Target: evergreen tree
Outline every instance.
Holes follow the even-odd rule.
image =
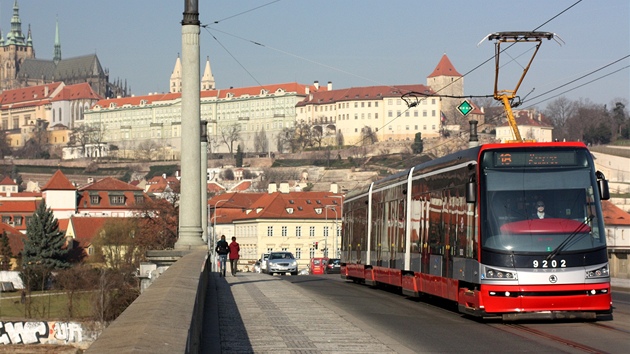
[[[414,142],[412,143],[411,147],[414,154],[421,154],[423,151],[423,144],[421,134],[421,132],[419,132],[415,134]]]
[[[65,243],[64,233],[59,230],[58,222],[51,209],[47,207],[44,200],[38,206],[33,216],[27,225],[27,237],[24,243],[24,247],[22,261],[22,278],[25,284],[30,289],[44,289],[50,278],[52,270],[68,268],[70,263],[64,257],[68,251],[63,247]]]
[[[9,242],[9,238],[5,230],[0,236],[0,270],[7,271],[5,270],[10,270],[11,266],[10,262],[13,255]]]
[[[235,158],[235,163],[236,167],[240,167],[239,168],[243,166],[244,153],[243,152],[240,143],[237,147],[237,150]]]

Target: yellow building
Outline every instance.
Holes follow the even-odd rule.
[[[221,235],[225,235],[229,243],[233,235],[240,246],[240,267],[243,271],[247,266],[250,270],[254,262],[260,258],[261,254],[276,251],[287,251],[293,253],[298,262],[298,270],[306,268],[311,258],[318,257],[337,258],[339,253],[340,243],[343,195],[334,192],[335,187],[329,192],[312,192],[290,191],[288,183],[282,182],[277,190],[273,182],[268,193],[227,193],[216,196],[209,201],[210,214],[209,227],[217,232],[209,232],[213,251]]]
[[[62,81],[53,83],[10,90],[5,90],[0,96],[0,123],[10,147],[16,149],[23,147],[28,140],[36,136],[41,139],[40,143],[53,147],[63,147],[68,144],[71,131],[77,122],[83,121],[83,113],[101,98],[92,89],[88,83],[82,83],[74,85],[65,85]],[[39,131],[44,133],[38,136]]]

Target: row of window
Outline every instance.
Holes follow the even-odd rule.
[[[302,236],[302,226],[295,226],[295,232],[292,236],[299,238]],[[274,226],[267,226],[267,237],[274,237]],[[281,226],[281,237],[288,237],[288,226]],[[309,237],[316,237],[316,226],[309,226]],[[329,230],[332,227],[327,226],[323,226],[323,236],[328,238],[329,234]],[[340,230],[341,232],[340,226],[337,230],[337,236],[340,236]]]
[[[126,199],[127,198],[123,195],[109,195],[109,201],[110,205],[125,205]],[[90,201],[91,205],[99,205],[101,201],[102,198],[98,195],[94,194],[95,195],[90,195]],[[144,197],[141,195],[135,195],[135,204],[142,204],[144,201]]]
[[[7,224],[11,224],[12,222],[14,226],[20,226],[22,225],[24,220],[25,220],[27,224],[29,222],[31,218],[30,216],[25,218],[21,216],[2,215],[2,223]]]
[[[320,106],[314,104],[314,111],[317,112],[319,111],[324,112],[329,111],[333,111],[336,109],[341,109],[350,108],[350,102],[342,102],[336,104]],[[360,101],[362,102],[354,101],[354,108],[371,108],[373,103],[375,108],[379,106],[379,101]],[[394,105],[392,104],[401,105],[403,100],[398,99],[396,100],[388,99],[387,105]],[[426,105],[428,101],[425,99],[420,101],[420,105]],[[434,105],[436,104],[436,98],[431,99],[431,104]],[[310,112],[311,108],[310,106],[307,106],[307,112]],[[304,108],[300,108],[300,113],[303,113]]]

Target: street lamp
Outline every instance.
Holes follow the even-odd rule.
[[[343,200],[344,196],[342,195],[330,195],[332,196],[327,196],[325,197],[332,198],[339,198],[340,202],[339,204],[340,208],[339,218],[341,221],[342,224],[343,222]],[[335,250],[337,250],[337,242],[339,237],[338,232],[340,230],[335,230],[334,247]]]
[[[325,205],[325,211],[326,209],[325,216],[325,220],[326,220],[325,224],[327,224],[327,211],[330,207],[335,213],[335,232],[333,240],[334,251],[333,255],[337,254],[336,253],[336,235],[337,223],[338,215],[336,209],[336,205]],[[326,234],[325,243],[325,257],[328,257],[327,236]]]
[[[216,242],[216,229],[217,211],[217,207],[220,202],[225,202],[232,201],[229,199],[221,199],[216,202],[214,206],[214,208],[213,223],[212,242],[210,237],[209,236],[207,237],[208,243],[208,247],[209,251],[212,255],[212,270],[213,272],[217,271],[216,268],[216,254],[214,246],[214,242]]]

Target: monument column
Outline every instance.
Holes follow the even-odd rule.
[[[205,246],[202,237],[201,213],[199,209],[201,204],[200,175],[201,160],[200,137],[200,73],[199,40],[200,27],[198,7],[198,0],[185,0],[185,7],[182,24],[182,62],[181,123],[181,187],[179,217],[179,237],[174,249],[198,249]]]

